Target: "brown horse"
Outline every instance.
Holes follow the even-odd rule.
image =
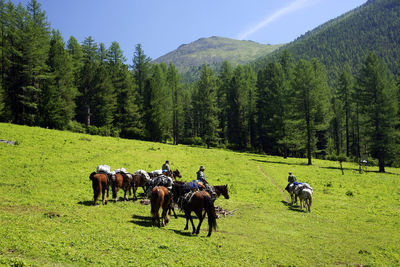
[[[96,205],[97,200],[100,194],[101,191],[102,193],[102,203],[107,205],[109,193],[109,179],[107,174],[105,173],[99,172],[101,173],[92,172],[89,177],[92,182],[93,194],[93,205]],[[105,191],[107,191],[106,199],[105,197]]]
[[[169,214],[166,213],[170,210],[170,209],[172,202],[172,197],[167,188],[163,186],[157,186],[152,189],[151,196],[150,201],[151,199],[151,209],[152,219],[153,225],[157,225],[158,227],[165,226],[169,221]],[[160,223],[159,210],[162,206],[162,210],[161,221]]]
[[[142,187],[143,188],[143,192],[146,193],[147,189],[147,186],[149,179],[148,173],[142,170],[137,170],[133,176],[133,183],[132,181],[133,189],[133,199],[136,200],[137,200],[136,193],[138,187]]]
[[[205,210],[207,214],[208,218],[208,222],[209,228],[207,237],[210,237],[213,229],[215,230],[217,225],[216,221],[216,217],[214,204],[211,197],[209,193],[203,190],[204,191],[198,191],[193,193],[188,202],[183,204],[183,209],[185,213],[186,221],[186,225],[184,230],[188,230],[188,223],[190,219],[193,229],[192,234],[199,234],[200,228],[202,223],[205,216],[203,216],[202,211]],[[192,210],[199,219],[199,223],[196,230],[195,228],[191,214]]]
[[[220,186],[213,186],[215,192],[218,198],[221,194],[226,198],[224,199],[229,199],[228,189],[228,185],[222,185]]]
[[[112,176],[111,181],[112,193],[114,201],[115,202],[117,202],[117,193],[121,187],[124,191],[124,200],[127,201],[130,199],[126,196],[128,191],[130,195],[130,190],[132,186],[133,180],[133,175],[129,173],[119,172],[113,175]]]

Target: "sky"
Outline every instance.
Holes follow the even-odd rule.
[[[291,42],[301,35],[334,18],[363,4],[367,0],[37,0],[41,5],[42,10],[46,12],[51,28],[60,31],[66,43],[72,35],[81,43],[85,38],[90,36],[98,43],[104,43],[108,48],[113,41],[117,41],[124,53],[128,64],[132,63],[134,49],[137,44],[141,44],[145,54],[153,59],[157,58],[176,49],[181,45],[190,43],[204,37],[218,36],[241,40],[250,40],[263,44],[279,44]],[[25,7],[28,0],[10,0],[16,4],[20,3]]]

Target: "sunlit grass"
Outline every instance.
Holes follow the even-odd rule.
[[[368,167],[368,172],[360,174],[356,165],[344,162],[345,175],[341,175],[338,162],[315,160],[313,166],[307,166],[305,159],[284,158],[233,152],[224,150],[182,146],[94,136],[0,123],[0,139],[18,141],[16,146],[0,143],[0,264],[55,265],[104,265],[108,266],[179,265],[191,266],[206,265],[295,265],[299,266],[320,265],[400,265],[399,229],[400,207],[400,169],[388,168],[386,174],[377,173],[377,168]],[[206,220],[199,236],[192,236],[189,231],[184,231],[185,220],[179,211],[180,217],[161,229],[151,226],[150,207],[136,202],[119,202],[106,205],[91,206],[92,192],[89,175],[99,164],[108,164],[114,169],[124,167],[129,171],[159,169],[166,159],[170,160],[172,169],[178,168],[186,181],[193,180],[200,165],[205,165],[207,179],[213,185],[228,184],[231,198],[217,200],[215,204],[229,210],[235,210],[235,215],[217,219],[218,229],[208,239]],[[280,191],[287,185],[287,171],[293,171],[297,178],[312,185],[314,189],[312,213],[305,213],[296,206],[287,205],[287,193]]]

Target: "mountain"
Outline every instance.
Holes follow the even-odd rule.
[[[368,53],[375,52],[380,58],[384,60],[393,73],[399,72],[400,52],[400,0],[369,0],[364,4],[357,8],[335,19],[331,20],[300,37],[276,51],[255,61],[254,65],[256,70],[263,67],[269,62],[278,56],[283,49],[287,49],[297,59],[302,58],[306,59],[317,58],[326,66],[328,73],[331,82],[336,80],[344,65],[349,64],[356,73]]]
[[[175,64],[179,71],[183,76],[183,81],[189,81],[193,80],[201,66],[205,63],[216,70],[224,61],[229,61],[232,65],[241,64],[245,64],[255,60],[272,52],[282,45],[269,45],[261,44],[251,41],[242,41],[226,38],[213,36],[208,38],[202,38],[189,44],[183,44],[175,50],[154,60],[153,62],[158,63],[163,62],[167,64],[171,63]]]

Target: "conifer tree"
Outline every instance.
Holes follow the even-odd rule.
[[[98,49],[97,43],[89,35],[84,41],[82,45],[83,53],[83,65],[80,72],[79,79],[79,85],[78,89],[80,94],[77,100],[77,120],[82,123],[86,124],[87,126],[91,125],[91,117],[93,110],[93,100],[95,92],[96,80],[96,75],[99,62],[98,61],[97,49]]]
[[[167,80],[168,86],[171,90],[172,102],[172,132],[173,144],[179,144],[182,138],[183,124],[183,117],[182,94],[182,88],[180,82],[180,77],[177,70],[176,66],[171,63],[168,65],[167,76]]]
[[[219,137],[222,143],[226,144],[228,141],[227,133],[228,129],[228,123],[227,121],[229,112],[228,111],[227,92],[228,92],[233,75],[233,69],[231,64],[227,61],[222,63],[222,68],[219,74],[218,79],[217,99],[218,115],[218,119],[219,125],[218,127]]]
[[[340,76],[339,81],[338,93],[338,97],[340,100],[343,106],[345,118],[345,123],[346,145],[346,156],[349,157],[350,155],[350,120],[351,116],[352,98],[351,99],[353,88],[353,79],[351,74],[349,70],[349,66],[347,66]]]
[[[42,103],[41,110],[42,120],[41,122],[42,126],[59,129],[64,129],[67,124],[75,116],[75,103],[74,101],[77,94],[77,89],[74,85],[72,62],[68,53],[65,49],[65,45],[60,33],[57,31],[53,31],[50,43],[50,48],[47,63],[50,75],[46,85],[43,90]]]
[[[257,121],[259,142],[262,147],[264,152],[277,155],[283,152],[278,141],[284,138],[284,122],[285,116],[284,103],[285,99],[283,95],[284,83],[284,72],[282,66],[278,63],[269,63],[264,71],[260,71],[258,76],[257,93]]]
[[[374,158],[378,159],[379,172],[385,172],[385,166],[390,154],[394,149],[394,145],[395,127],[397,123],[397,111],[398,107],[396,87],[393,78],[389,73],[387,67],[379,59],[376,54],[370,53],[366,58],[364,63],[361,69],[358,84],[360,92],[360,98],[361,112],[363,116],[363,124],[367,139],[367,145],[369,150]]]
[[[248,94],[247,89],[244,71],[243,67],[240,65],[236,67],[227,92],[228,112],[229,115],[227,121],[228,121],[227,134],[229,143],[237,148],[242,149],[246,147],[248,138],[247,132],[248,126],[248,121],[246,115],[246,108]]]
[[[318,131],[322,131],[326,126],[326,121],[324,121],[324,116],[326,113],[327,100],[326,99],[326,76],[323,75],[323,71],[320,69],[319,65],[316,61],[311,62],[304,60],[299,60],[296,66],[293,81],[294,95],[293,104],[295,105],[297,113],[295,115],[295,119],[298,120],[298,125],[300,130],[300,134],[298,137],[306,141],[305,142],[306,153],[308,160],[308,165],[312,165],[312,154],[315,150],[318,139],[316,135]]]
[[[196,111],[197,115],[195,118],[195,127],[197,127],[198,136],[205,142],[208,148],[216,143],[218,138],[217,133],[218,122],[217,119],[217,112],[216,91],[217,89],[216,78],[211,68],[204,63],[201,70],[200,80],[197,82],[195,98],[193,103],[193,107]]]

